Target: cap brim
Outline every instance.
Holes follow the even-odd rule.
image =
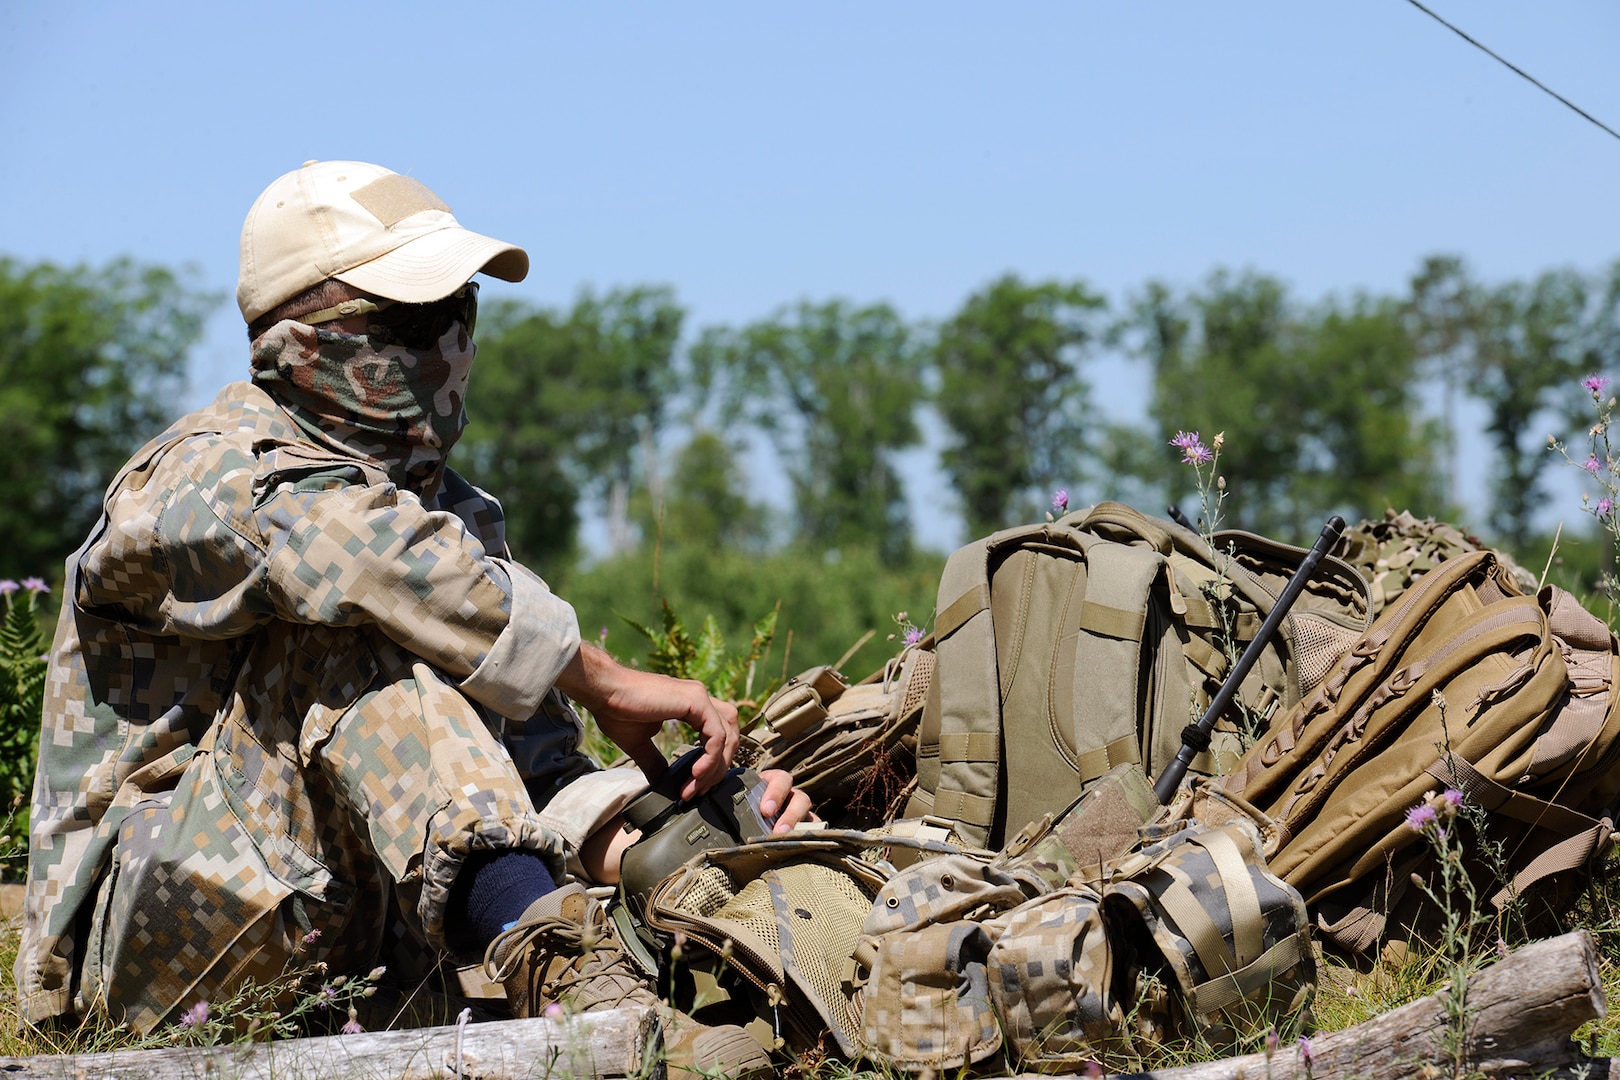
[[[377,296],[408,303],[426,303],[446,297],[480,272],[511,282],[521,281],[528,272],[529,258],[523,249],[454,225],[419,236],[375,259],[332,276],[338,280]]]

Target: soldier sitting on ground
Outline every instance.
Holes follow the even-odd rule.
[[[567,862],[608,883],[625,836],[595,793],[625,787],[581,755],[579,702],[649,778],[665,769],[653,737],[669,718],[691,725],[704,747],[684,795],[707,789],[725,773],[739,742],[735,710],[697,684],[625,668],[580,638],[573,610],[506,552],[500,507],[445,464],[463,426],[480,271],[513,282],[528,272],[524,250],[463,229],[434,192],[413,179],[361,162],[311,163],[275,181],[252,207],[243,229],[238,300],[251,337],[251,381],[234,384],[142,448],[109,486],[100,522],[67,564],[63,608],[51,657],[31,838],[26,917],[16,972],[25,1017],[36,1024],[100,1011],[147,1031],[197,1001],[219,1000],[245,981],[273,979],[296,953],[336,974],[493,952],[515,1015],[532,1015],[554,1000],[570,1008],[657,1001],[612,946],[601,912],[579,883],[564,884]],[[735,1072],[767,1065],[747,1033],[669,1017],[671,1062]],[[781,771],[769,773],[762,808],[785,831],[808,816],[809,801]]]

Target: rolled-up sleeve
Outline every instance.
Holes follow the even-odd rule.
[[[573,608],[550,590],[540,578],[520,565],[508,563],[506,567],[510,586],[510,619],[479,665],[461,685],[462,691],[506,717],[521,718],[537,711],[546,692],[580,648],[580,634]]]

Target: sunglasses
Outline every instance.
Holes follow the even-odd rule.
[[[439,300],[421,304],[400,302],[386,299],[356,299],[299,317],[298,321],[308,325],[317,325],[362,314],[367,316],[367,335],[375,345],[394,345],[415,349],[429,349],[436,345],[455,323],[460,322],[470,337],[475,328],[477,310],[478,282],[468,282],[455,292]]]

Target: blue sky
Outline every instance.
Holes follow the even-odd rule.
[[[1490,281],[1567,265],[1592,271],[1620,256],[1619,144],[1401,0],[1225,3],[547,4],[119,3],[12,0],[0,6],[0,252],[27,260],[100,262],[119,255],[196,268],[198,284],[231,293],[242,214],[269,179],[309,158],[369,159],[418,176],[442,195],[468,226],[527,246],[535,266],[527,282],[488,293],[563,305],[582,287],[668,282],[691,311],[692,325],[753,319],[799,298],[889,300],[910,318],[942,317],[999,272],[1083,279],[1116,299],[1151,276],[1192,285],[1218,264],[1276,273],[1304,296],[1400,288],[1425,253],[1459,252]],[[1430,6],[1611,125],[1620,129],[1620,84],[1611,73],[1620,37],[1620,6],[1604,0],[1436,0]],[[196,396],[237,375],[246,363],[234,303],[224,303],[195,355]],[[1098,372],[1100,401],[1123,415],[1140,410],[1140,378],[1113,366]],[[948,544],[953,520],[941,509],[931,525]]]

